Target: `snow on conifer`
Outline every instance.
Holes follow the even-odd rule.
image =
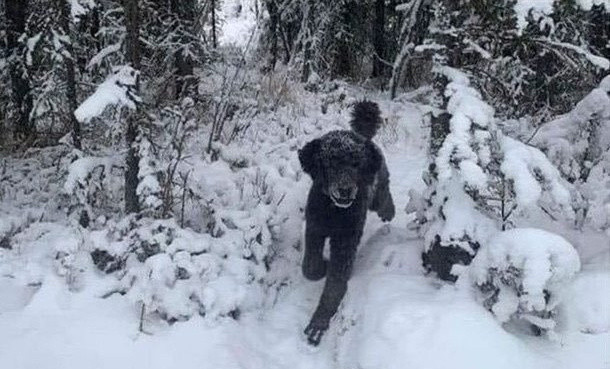
[[[494,109],[482,100],[480,93],[470,84],[468,76],[459,70],[444,66],[437,68],[437,72],[449,81],[443,93],[447,99],[445,118],[446,134],[437,151],[432,150],[434,164],[424,178],[429,187],[424,195],[413,193],[412,201],[407,207],[407,212],[417,212],[415,223],[421,226],[425,240],[423,259],[426,268],[437,273],[442,279],[456,280],[459,268],[452,268],[457,264],[465,265],[469,263],[479,247],[499,230],[512,227],[511,217],[520,212],[526,212],[533,207],[544,206],[548,211],[569,209],[570,195],[567,182],[562,179],[559,172],[540,150],[506,136],[500,129],[494,116]]]
[[[139,75],[139,72],[133,68],[125,65],[113,68],[113,74],[108,77],[103,83],[99,85],[95,92],[84,101],[80,105],[74,113],[77,119],[81,122],[85,122],[102,114],[107,107],[112,106],[125,106],[131,109],[135,109],[136,103],[140,102],[140,98],[135,92]]]
[[[552,333],[556,326],[556,308],[561,300],[562,294],[565,288],[580,268],[579,256],[570,243],[560,236],[546,231],[530,228],[515,228],[498,234],[480,249],[469,270],[474,283],[479,289],[484,304],[500,322],[505,323],[511,320],[523,320],[532,324],[542,331]]]
[[[610,208],[607,204],[610,200],[610,143],[610,75],[604,78],[597,87],[588,94],[569,112],[543,125],[532,139],[532,143],[544,150],[548,156],[570,182],[574,183],[580,197],[573,205],[578,217],[578,225],[590,224],[597,229],[610,229]]]

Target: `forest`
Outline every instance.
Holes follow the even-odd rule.
[[[610,369],[610,0],[0,0],[0,368],[170,368],[463,369]],[[308,194],[316,180],[301,158],[306,145],[334,130],[349,130],[363,101],[378,106],[380,127],[372,142],[384,159],[396,214],[392,218],[368,212],[344,297],[317,347],[303,333],[326,285],[303,277]],[[324,260],[332,259],[331,244],[324,249]]]

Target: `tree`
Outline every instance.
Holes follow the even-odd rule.
[[[575,226],[580,229],[587,225],[600,230],[606,230],[610,228],[610,210],[607,206],[610,199],[610,76],[606,76],[597,87],[588,94],[569,112],[541,125],[532,137],[530,142],[544,150],[549,157],[562,173],[564,177],[578,189],[577,196],[572,205],[576,213]]]
[[[8,61],[11,84],[12,109],[9,114],[15,134],[21,138],[30,137],[35,133],[35,128],[30,118],[30,114],[33,107],[33,102],[30,84],[27,78],[27,71],[25,66],[24,53],[24,46],[20,40],[26,31],[26,24],[29,8],[29,1],[5,1],[5,8],[7,25],[6,29],[6,53]]]
[[[268,31],[267,32],[269,40],[269,48],[270,56],[269,67],[272,71],[274,69],[278,59],[278,46],[280,27],[279,21],[280,17],[277,1],[275,0],[266,0],[265,3],[266,8],[269,15]]]
[[[435,68],[443,81],[447,81],[443,95],[449,98],[442,106],[444,111],[431,126],[438,131],[431,134],[432,163],[424,178],[428,186],[425,194],[411,193],[411,201],[406,210],[416,213],[416,223],[421,229],[425,244],[422,258],[425,267],[443,279],[455,281],[460,273],[456,265],[468,265],[480,247],[488,241],[497,231],[512,228],[511,215],[539,207],[560,213],[569,209],[570,197],[567,184],[561,177],[559,172],[540,150],[506,136],[500,129],[493,108],[482,100],[482,96],[471,84],[469,77],[458,70],[447,66],[440,65]]]
[[[139,211],[139,204],[137,192],[138,182],[139,160],[136,144],[137,134],[137,117],[136,113],[130,113],[127,118],[127,126],[125,136],[128,149],[126,160],[125,183],[125,213],[134,213]],[[140,44],[139,13],[138,0],[123,0],[125,16],[126,37],[125,42],[125,52],[128,60],[132,67],[139,71],[140,67]]]
[[[415,0],[397,7],[398,11],[403,13],[403,19],[399,35],[398,42],[400,50],[395,57],[389,84],[391,98],[395,98],[398,86],[402,77],[403,71],[405,64],[412,54],[415,47],[423,42],[424,37],[428,35],[428,29],[431,13],[430,5],[432,1],[426,0]]]
[[[292,63],[299,68],[301,81],[322,79],[339,78],[363,79],[372,76],[385,78],[386,58],[393,58],[394,33],[397,15],[394,9],[394,1],[377,0],[357,1],[350,0],[336,1],[304,1],[274,0],[265,2],[269,15],[267,20],[261,47],[269,53],[271,61],[275,62],[281,49],[284,54],[283,63]]]
[[[382,76],[384,68],[385,46],[385,24],[386,20],[385,11],[385,0],[375,0],[374,6],[375,8],[375,16],[373,28],[373,43],[375,52],[373,66],[372,76],[375,77]]]
[[[57,6],[60,10],[60,26],[65,38],[64,47],[66,52],[63,58],[65,71],[66,93],[68,108],[68,114],[72,129],[72,140],[75,147],[81,150],[81,139],[80,124],[73,113],[77,108],[77,96],[75,70],[73,39],[71,35],[71,14],[70,3],[65,0],[56,0]]]

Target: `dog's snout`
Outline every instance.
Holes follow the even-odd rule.
[[[348,186],[345,185],[341,186],[336,186],[330,191],[332,195],[336,198],[343,199],[352,199],[355,197],[357,189],[352,186],[346,185]]]
[[[343,198],[350,198],[352,194],[352,188],[350,187],[341,187],[337,189],[339,196]]]

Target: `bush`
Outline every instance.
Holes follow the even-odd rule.
[[[528,228],[517,228],[497,234],[488,244],[483,246],[473,261],[470,273],[474,284],[485,307],[502,323],[523,320],[534,326],[535,332],[552,334],[556,326],[556,308],[561,301],[562,293],[567,284],[580,268],[580,261],[577,253],[570,243],[560,236],[543,230]]]

